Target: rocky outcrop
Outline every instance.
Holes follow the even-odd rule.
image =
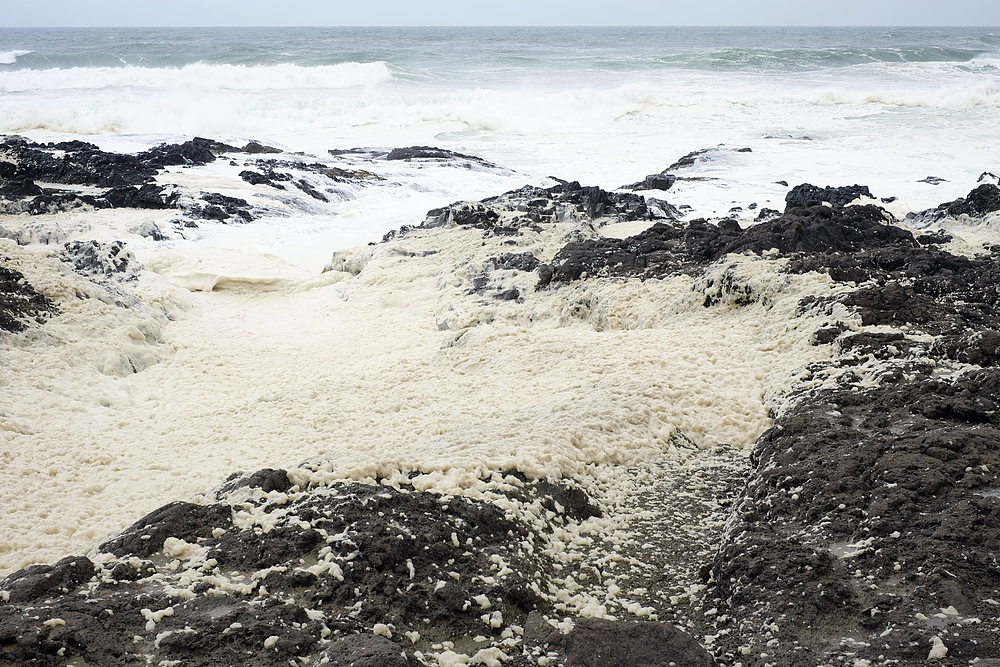
[[[786,195],[786,212],[794,208],[800,208],[805,209],[826,204],[834,208],[842,208],[860,198],[874,199],[867,186],[856,185],[851,186],[831,187],[827,186],[822,188],[807,183],[794,186]]]
[[[216,493],[217,502],[205,505],[177,502],[156,510],[101,547],[102,558],[69,557],[52,566],[34,566],[8,576],[0,585],[0,664],[56,665],[78,656],[101,665],[155,664],[178,659],[189,665],[227,665],[238,655],[241,664],[282,665],[298,660],[306,664],[418,664],[413,658],[446,642],[452,648],[505,660],[522,653],[523,640],[559,644],[564,633],[543,616],[554,610],[557,571],[537,526],[524,523],[490,502],[358,483],[299,490],[282,470],[266,470],[234,477]],[[565,650],[571,662],[595,665],[591,656],[618,652],[617,642],[628,640],[625,657],[650,655],[699,656],[697,664],[712,664],[694,640],[667,623],[581,623],[568,637]],[[526,480],[504,487],[511,498],[537,508],[555,528],[600,514],[580,488],[556,482]],[[527,633],[529,613],[536,629]]]
[[[680,158],[658,174],[652,174],[647,176],[641,181],[624,186],[620,189],[637,190],[669,190],[678,179],[684,180],[683,176],[677,176],[676,172],[693,166],[700,160],[710,160],[716,155],[729,152],[749,153],[753,151],[748,147],[733,149],[720,146],[693,151]]]
[[[850,666],[987,663],[1000,658],[1000,577],[996,555],[1000,552],[1000,254],[986,251],[974,257],[950,254],[948,234],[913,235],[876,204],[849,205],[869,193],[867,186],[792,188],[784,212],[745,229],[733,220],[677,222],[655,200],[564,182],[549,188],[527,187],[479,202],[462,202],[429,212],[423,228],[455,226],[479,230],[485,236],[516,237],[562,220],[577,223],[551,262],[542,262],[529,246],[498,253],[482,263],[484,272],[537,272],[542,287],[600,278],[654,280],[685,273],[698,278],[728,253],[753,253],[783,260],[783,272],[822,272],[843,289],[801,299],[798,312],[823,322],[811,336],[816,346],[830,346],[831,360],[806,365],[775,407],[773,427],[758,439],[750,462],[705,492],[722,496],[725,488],[739,487],[737,502],[716,504],[718,532],[685,545],[682,534],[694,515],[649,512],[632,527],[649,545],[646,561],[633,560],[627,585],[659,606],[657,621],[585,618],[567,610],[567,595],[606,575],[575,557],[560,562],[550,537],[601,516],[609,509],[566,480],[530,480],[506,470],[487,496],[475,499],[415,491],[404,484],[301,486],[283,469],[234,476],[202,504],[179,502],[162,507],[100,546],[100,552],[22,570],[0,582],[0,664],[62,665],[75,658],[102,665],[160,664],[217,665],[238,656],[243,664],[458,664],[467,656],[485,664],[642,665]],[[99,278],[132,266],[120,247],[82,244],[65,247],[76,270]],[[738,308],[755,300],[745,283],[705,290],[704,308],[720,308],[719,294],[728,290],[727,306]],[[19,293],[17,323],[45,315],[18,273],[5,290]],[[601,225],[632,220],[650,220],[647,230],[624,240],[600,237]],[[680,563],[698,579],[664,600],[666,571]],[[991,199],[987,183],[962,201],[977,212]],[[659,489],[643,488],[635,502],[656,509]],[[519,303],[525,292],[507,289],[494,297]],[[240,201],[201,199],[208,206],[240,208]],[[706,487],[681,483],[666,493]],[[472,289],[487,292],[488,275]]]
[[[946,218],[956,218],[960,216],[967,216],[973,218],[981,218],[986,215],[1000,210],[1000,187],[991,182],[985,182],[968,193],[966,197],[943,203],[937,207],[918,213],[911,213],[906,216],[905,221],[910,224],[921,227],[935,223]]]
[[[7,264],[8,259],[0,255],[0,330],[11,332],[23,331],[30,323],[43,323],[50,317],[58,312],[56,305],[50,299],[39,293],[28,283],[23,274]]]
[[[671,205],[659,200],[647,200],[641,196],[630,193],[609,192],[595,186],[583,186],[578,182],[559,181],[558,185],[547,188],[528,186],[477,202],[457,202],[447,207],[430,210],[421,228],[433,228],[454,225],[481,229],[493,235],[516,235],[521,228],[572,220],[595,221],[601,224],[639,220],[671,219],[678,213]]]
[[[909,231],[885,224],[891,216],[875,205],[856,206],[839,209],[818,205],[808,209],[792,208],[783,215],[744,229],[734,220],[728,219],[712,224],[701,218],[687,223],[667,222],[657,223],[635,236],[624,239],[600,238],[568,243],[556,255],[551,263],[551,281],[569,282],[585,276],[610,276],[651,278],[698,270],[728,253],[760,253],[775,250],[783,254],[828,254],[851,253],[877,245],[912,247],[918,245]]]
[[[13,135],[4,139],[0,146],[0,207],[1,213],[40,215],[80,208],[172,209],[189,220],[179,222],[179,226],[197,226],[193,221],[248,222],[263,214],[281,215],[280,209],[215,192],[192,192],[187,188],[157,183],[154,179],[168,167],[208,165],[222,155],[228,155],[232,165],[239,166],[234,154],[258,156],[284,151],[252,141],[240,148],[210,139],[197,137],[179,144],[163,144],[136,154],[122,154],[102,151],[96,145],[80,141],[40,144]],[[383,178],[369,171],[303,160],[254,157],[241,163],[249,168],[239,172],[239,177],[252,185],[267,185],[279,190],[302,193],[313,200],[328,203],[343,193],[333,186],[340,184],[362,184]],[[477,160],[486,166],[486,162],[470,156],[459,156],[465,160]],[[105,192],[95,193],[87,188],[106,188]]]

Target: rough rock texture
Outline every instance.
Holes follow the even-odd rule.
[[[595,186],[581,186],[579,182],[559,181],[558,185],[547,188],[528,186],[477,202],[457,202],[447,207],[430,210],[421,227],[430,228],[454,225],[481,229],[491,235],[502,236],[514,236],[524,227],[535,228],[539,225],[569,220],[596,221],[602,224],[638,220],[673,219],[678,211],[665,202],[653,199],[648,201],[641,196],[630,193],[609,192]],[[404,227],[400,232],[404,233],[408,228]],[[391,232],[387,238],[394,236]]]
[[[814,345],[831,345],[833,360],[805,367],[776,410],[774,425],[758,441],[750,461],[713,471],[696,466],[666,482],[643,485],[628,501],[642,510],[631,527],[650,548],[617,550],[633,600],[617,602],[618,620],[583,618],[567,602],[568,585],[604,601],[612,549],[559,559],[550,537],[608,511],[574,483],[504,474],[491,502],[371,484],[300,489],[283,470],[265,470],[228,479],[208,504],[174,503],[155,511],[101,546],[93,560],[79,556],[23,570],[0,582],[0,664],[65,665],[76,659],[99,665],[234,665],[447,663],[451,649],[489,665],[707,665],[750,666],[887,665],[988,665],[1000,659],[1000,332],[1000,255],[959,256],[947,253],[947,234],[910,234],[877,205],[847,206],[868,188],[793,188],[785,212],[744,230],[733,220],[674,222],[654,200],[562,182],[553,188],[524,188],[480,202],[463,202],[429,212],[424,227],[459,225],[502,237],[565,219],[578,224],[550,263],[528,251],[499,253],[482,270],[538,273],[540,286],[599,278],[656,279],[682,272],[696,276],[729,253],[759,253],[784,260],[786,272],[824,272],[845,288],[834,297],[802,299],[798,310],[827,320],[811,337]],[[131,266],[120,247],[80,244],[65,249],[76,270],[98,277]],[[657,220],[645,232],[623,240],[600,237],[600,225],[628,220]],[[33,292],[14,271],[3,288],[30,304]],[[722,285],[735,307],[755,299],[742,284]],[[655,623],[626,620],[627,608],[658,616]],[[260,175],[290,173],[293,168],[264,162]],[[989,199],[989,189],[963,200],[972,208]],[[16,321],[26,322],[38,315],[17,310]],[[201,200],[222,209],[227,200]],[[272,182],[299,188],[291,178]]]
[[[467,155],[452,151],[434,147],[422,146],[411,146],[413,147],[398,148],[392,149],[385,158],[388,160],[405,160],[422,159],[445,160],[469,160],[481,163],[488,164],[486,161],[479,157]]]
[[[970,191],[966,197],[943,203],[937,207],[918,213],[911,213],[906,216],[906,222],[919,226],[923,226],[937,222],[945,218],[952,217],[966,216],[977,218],[1000,210],[1000,187],[992,182],[986,182]]]
[[[782,215],[743,230],[736,221],[727,219],[712,225],[701,218],[687,223],[656,223],[638,235],[624,239],[600,238],[568,243],[551,262],[553,282],[568,282],[586,276],[618,276],[661,277],[675,273],[696,271],[728,253],[761,252],[776,250],[784,254],[799,253],[850,253],[875,244],[917,246],[912,234],[905,230],[885,224],[890,215],[875,205],[849,207],[837,210],[827,206],[818,205],[808,209],[792,208]]]
[[[234,154],[257,156],[284,152],[253,141],[240,148],[210,139],[197,137],[179,144],[163,144],[133,155],[107,152],[92,144],[80,141],[40,144],[15,136],[7,136],[0,144],[0,213],[41,215],[85,207],[94,208],[173,209],[186,219],[177,221],[179,227],[198,225],[195,221],[248,222],[262,215],[288,215],[284,208],[269,206],[265,200],[252,204],[246,200],[216,192],[191,192],[188,188],[157,183],[153,180],[168,167],[191,167],[209,164],[224,154],[229,156],[231,166],[252,167],[239,172],[239,177],[252,185],[267,185],[290,193],[285,203],[301,208],[297,192],[324,204],[343,196],[339,184],[361,184],[382,179],[369,171],[297,159],[243,159],[238,163]],[[468,156],[460,156],[463,160],[489,165],[484,161]],[[88,188],[107,189],[96,193]]]
[[[658,174],[652,174],[647,176],[641,181],[624,186],[620,189],[639,190],[667,190],[672,187],[677,180],[685,180],[685,177],[678,177],[675,173],[676,171],[694,166],[698,160],[710,160],[717,155],[734,152],[745,153],[753,152],[750,148],[733,149],[720,146],[693,151],[680,158]]]
[[[827,204],[835,208],[842,208],[860,198],[874,199],[868,187],[859,185],[836,187],[819,187],[806,183],[794,187],[786,195],[786,211],[793,208],[807,208]]]
[[[611,621],[593,618],[580,619],[564,641],[566,652],[565,667],[631,667],[639,665],[647,667],[667,667],[671,665],[684,665],[688,667],[710,667],[716,663],[711,655],[688,634],[667,623]]]
[[[815,252],[794,258],[787,270],[825,270],[836,280],[865,284],[838,299],[856,312],[863,326],[888,325],[894,330],[856,333],[845,323],[833,322],[814,337],[816,344],[834,344],[838,354],[833,363],[809,368],[796,401],[758,441],[753,458],[755,468],[714,564],[713,575],[729,621],[718,657],[748,665],[812,665],[867,660],[872,664],[924,664],[932,650],[947,651],[947,665],[1000,657],[1000,576],[996,567],[1000,540],[1000,436],[997,399],[1000,379],[995,366],[1000,349],[998,293],[1000,258],[994,254],[968,258],[949,254],[933,244],[922,246],[895,233],[873,234],[853,252]],[[800,305],[803,310],[829,308],[809,298]]]
[[[58,312],[56,305],[49,299],[36,291],[27,281],[22,273],[7,265],[8,259],[0,255],[0,330],[11,332],[23,331],[31,322],[42,324],[51,316]]]

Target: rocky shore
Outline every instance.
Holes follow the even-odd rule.
[[[800,300],[794,319],[812,323],[812,345],[829,348],[828,360],[807,365],[771,401],[773,422],[747,455],[721,446],[692,449],[683,464],[620,471],[635,493],[614,501],[583,480],[532,477],[514,469],[493,470],[466,496],[419,488],[406,475],[324,483],[317,462],[296,469],[237,472],[203,502],[168,503],[87,554],[22,569],[0,581],[0,664],[21,665],[547,665],[719,665],[753,667],[1000,664],[1000,416],[1000,256],[997,245],[969,246],[941,227],[942,221],[981,226],[1000,219],[1000,187],[984,182],[962,198],[897,221],[864,186],[790,188],[784,212],[762,213],[754,224],[732,218],[687,220],[666,198],[683,169],[717,149],[692,152],[663,171],[616,192],[565,181],[431,210],[423,223],[388,234],[379,246],[335,255],[328,269],[358,275],[373,252],[388,252],[409,237],[474,230],[490,257],[476,268],[468,298],[527,313],[534,300],[596,281],[629,284],[691,276],[701,309],[749,307],[773,298],[739,268],[742,261],[773,261],[777,281],[819,273],[836,288]],[[196,192],[157,181],[164,167],[232,159],[245,182],[276,198],[288,189],[319,202],[344,182],[362,187],[380,178],[375,172],[286,156],[253,142],[239,149],[202,138],[129,156],[109,153],[79,141],[44,146],[10,137],[0,147],[0,199],[5,212],[44,215],[71,207],[170,208],[179,214],[170,233],[183,233],[184,225],[249,222],[273,208],[216,192]],[[60,304],[28,281],[0,252],[0,329],[13,336],[59,316]],[[122,244],[66,242],[60,256],[68,269],[96,281],[123,282],[135,267]],[[477,158],[424,146],[387,152],[341,151],[384,160],[451,161],[482,169],[498,168]],[[558,241],[549,255],[519,246],[519,238],[550,233]],[[602,234],[610,226],[647,221],[645,230],[621,239]],[[0,236],[31,244],[23,229],[0,229]]]

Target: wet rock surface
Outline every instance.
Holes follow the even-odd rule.
[[[674,665],[684,665],[692,667],[711,667],[716,664],[712,656],[689,635],[667,623],[609,621],[604,619],[586,618],[579,621],[563,642],[566,647],[566,667],[628,667],[636,665],[655,667]]]
[[[284,471],[267,470],[233,479],[218,492],[223,501],[208,505],[175,502],[152,513],[101,547],[99,563],[83,557],[66,558],[53,566],[32,566],[0,582],[4,604],[0,604],[0,664],[61,664],[76,656],[101,665],[156,664],[163,660],[181,660],[191,665],[284,664],[299,657],[336,664],[406,664],[417,649],[445,641],[474,652],[493,636],[495,653],[511,653],[517,645],[510,627],[520,628],[529,612],[554,608],[549,584],[558,566],[544,554],[544,538],[493,504],[429,493],[397,491],[388,487],[353,484],[302,492],[288,482]],[[580,491],[568,488],[550,496],[542,493],[559,485],[523,483],[511,477],[510,494],[527,503],[550,503],[559,496],[578,516],[593,511]]]
[[[592,550],[566,555],[552,540],[606,516],[607,508],[572,482],[502,474],[487,498],[452,497],[382,484],[297,485],[285,470],[265,470],[229,479],[206,504],[172,503],[148,515],[91,554],[18,571],[0,583],[0,664],[64,665],[75,657],[100,665],[179,664],[440,664],[464,654],[483,664],[808,666],[827,665],[963,665],[1000,660],[1000,405],[1000,255],[987,249],[974,257],[952,254],[945,234],[911,234],[876,204],[847,205],[870,194],[865,186],[792,188],[785,211],[746,229],[733,220],[677,222],[666,203],[563,181],[550,188],[527,187],[479,202],[461,202],[429,212],[423,228],[460,226],[511,239],[561,220],[579,223],[550,262],[517,248],[493,256],[484,268],[484,294],[493,272],[538,273],[538,290],[587,279],[654,280],[682,273],[697,277],[732,252],[780,258],[786,273],[821,272],[843,288],[835,296],[803,298],[798,311],[825,320],[812,336],[814,345],[831,346],[832,360],[804,367],[748,461],[735,454],[719,469],[692,467],[640,488],[631,496],[635,542],[617,549],[588,534]],[[128,271],[128,255],[113,244],[66,244],[66,260],[79,272],[99,277]],[[747,285],[732,283],[707,292],[704,308],[755,301]],[[946,215],[983,215],[992,194],[985,183],[972,193]],[[19,274],[0,265],[1,286],[29,306],[34,292]],[[256,167],[275,186],[297,187],[290,167],[272,160]],[[600,236],[602,225],[649,220],[648,229],[625,240]],[[202,199],[203,204],[237,216],[243,200]],[[15,323],[44,319],[44,301],[33,310],[11,310]],[[399,159],[451,159],[417,153]]]
[[[575,220],[617,222],[666,218],[667,214],[656,206],[650,207],[642,196],[629,193],[609,192],[595,186],[583,186],[578,182],[560,181],[558,185],[547,188],[528,186],[477,202],[458,202],[447,207],[430,210],[421,228],[447,227],[453,225],[481,229],[493,236],[516,236],[521,228],[535,228],[542,224]]]
[[[9,259],[0,255],[0,330],[11,332],[24,331],[30,324],[41,324],[59,311],[54,302],[34,289],[21,272],[8,265]]]
[[[956,218],[960,216],[968,216],[974,218],[980,218],[988,214],[1000,211],[1000,187],[987,177],[993,174],[983,174],[980,179],[983,183],[968,193],[966,197],[943,203],[937,207],[921,212],[908,214],[905,219],[908,223],[918,226],[924,226],[932,224],[946,218]]]
[[[382,177],[363,169],[345,168],[335,163],[321,162],[290,154],[284,159],[262,157],[271,154],[283,154],[284,150],[251,141],[241,148],[210,139],[197,137],[179,144],[163,144],[135,154],[123,154],[104,151],[93,144],[80,141],[40,144],[15,136],[7,136],[0,144],[0,213],[42,215],[77,209],[168,209],[176,211],[181,218],[176,225],[179,231],[185,226],[197,226],[197,221],[228,223],[249,222],[263,215],[280,216],[289,214],[282,206],[271,205],[267,200],[274,191],[253,202],[221,192],[193,191],[189,188],[156,181],[169,179],[167,170],[203,166],[225,157],[231,167],[244,168],[236,175],[253,186],[267,186],[290,193],[279,200],[296,208],[309,208],[299,200],[302,195],[324,204],[350,196],[342,187],[380,181]],[[478,158],[451,153],[449,159],[475,163],[484,168],[498,168]],[[387,159],[385,152],[372,157]]]
[[[786,211],[792,208],[809,208],[826,204],[834,208],[842,208],[860,198],[873,199],[868,187],[859,185],[834,187],[827,186],[823,188],[806,183],[794,187],[785,195]]]

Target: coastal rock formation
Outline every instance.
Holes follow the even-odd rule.
[[[332,487],[300,488],[280,469],[235,476],[217,492],[215,504],[173,503],[157,510],[99,548],[99,558],[69,557],[51,566],[33,566],[8,576],[0,585],[0,664],[58,665],[75,656],[100,665],[156,664],[180,659],[188,665],[253,664],[348,664],[419,664],[425,657],[456,651],[503,663],[533,646],[557,646],[570,628],[555,615],[563,567],[548,548],[551,530],[577,524],[599,511],[578,487],[508,476],[497,488],[520,510],[503,510],[494,503],[375,485],[341,484]],[[713,665],[711,657],[689,636],[666,623],[620,623],[582,620],[566,639],[567,664],[590,665],[624,641],[634,657],[656,655],[661,662]]]
[[[258,157],[285,151],[252,141],[240,148],[210,139],[197,137],[179,144],[163,144],[136,154],[122,154],[103,151],[93,144],[80,141],[40,144],[10,135],[0,145],[0,213],[41,215],[81,208],[104,209],[113,208],[174,210],[185,219],[177,221],[179,227],[198,225],[195,221],[248,222],[262,215],[287,215],[282,208],[270,205],[266,197],[252,201],[220,192],[195,192],[186,187],[157,182],[168,167],[197,167],[212,163],[225,155],[233,168],[245,167],[237,173],[240,180],[255,186],[263,185],[290,192],[285,202],[299,208],[305,206],[298,200],[302,195],[325,204],[350,195],[341,186],[375,182],[383,178],[369,171],[301,159],[282,159]],[[471,160],[485,167],[497,168],[478,158],[451,153],[451,159]],[[235,162],[240,153],[255,157]]]
[[[969,192],[966,197],[943,203],[937,207],[918,213],[911,213],[906,216],[905,221],[910,224],[922,227],[938,222],[945,218],[956,218],[960,216],[968,216],[974,218],[980,218],[986,215],[1000,210],[1000,187],[986,179],[980,178],[986,182]]]
[[[641,181],[628,185],[623,186],[619,189],[638,190],[669,190],[678,179],[682,180],[686,177],[676,175],[676,171],[694,166],[700,160],[710,160],[716,155],[733,152],[744,153],[753,152],[749,147],[734,149],[721,146],[693,151],[680,158],[658,174],[652,174],[647,176]]]
[[[37,292],[28,282],[22,273],[11,267],[6,265],[7,258],[0,256],[0,330],[11,332],[23,331],[30,323],[42,324],[47,318],[58,312],[56,305],[47,297]]]
[[[806,183],[794,187],[785,195],[786,211],[792,208],[808,208],[826,204],[835,208],[842,208],[860,198],[874,199],[867,186],[858,185],[837,187],[819,187]]]
[[[595,186],[583,186],[578,182],[559,181],[558,185],[547,188],[528,186],[477,202],[457,202],[447,207],[430,210],[420,228],[434,228],[454,225],[482,229],[492,235],[516,235],[522,227],[536,227],[541,224],[570,221],[599,221],[603,223],[643,220],[672,219],[679,215],[675,209],[665,202],[629,193],[609,192]]]
[[[494,470],[478,495],[455,496],[418,490],[408,474],[361,483],[317,483],[318,466],[235,475],[200,503],[174,502],[154,511],[89,554],[20,570],[0,583],[0,664],[62,665],[77,657],[98,665],[183,664],[312,664],[705,665],[773,666],[967,664],[1000,659],[1000,479],[1000,256],[990,248],[954,255],[951,234],[915,234],[874,203],[866,186],[791,188],[784,209],[745,229],[732,219],[682,221],[668,202],[562,181],[550,188],[526,187],[478,202],[461,202],[428,212],[420,234],[447,234],[450,227],[493,247],[471,267],[465,297],[510,308],[601,280],[623,284],[692,276],[693,310],[743,308],[768,298],[723,265],[735,255],[761,255],[780,280],[811,273],[837,289],[802,298],[789,326],[812,323],[802,339],[831,353],[803,367],[772,403],[773,426],[757,439],[749,461],[734,453],[731,465],[637,486],[633,530],[643,541],[623,546],[605,528],[612,506],[569,479],[531,479],[512,470]],[[55,309],[10,267],[2,269],[0,323],[10,332],[41,322]],[[98,280],[124,280],[135,265],[122,244],[66,243],[62,257],[75,271]],[[942,215],[988,215],[995,187],[985,183]],[[247,201],[221,195],[201,197],[202,214],[239,216]],[[259,166],[260,185],[297,187],[289,165],[262,161]],[[330,269],[358,275],[378,249],[367,248],[335,257]],[[622,240],[601,235],[606,225],[648,220],[646,230]],[[411,251],[389,246],[398,261],[421,261],[439,250]],[[533,242],[544,231],[558,245],[546,257]],[[447,160],[422,146],[401,159]],[[33,192],[29,184],[9,180],[11,191]],[[406,240],[407,227],[386,239]]]

